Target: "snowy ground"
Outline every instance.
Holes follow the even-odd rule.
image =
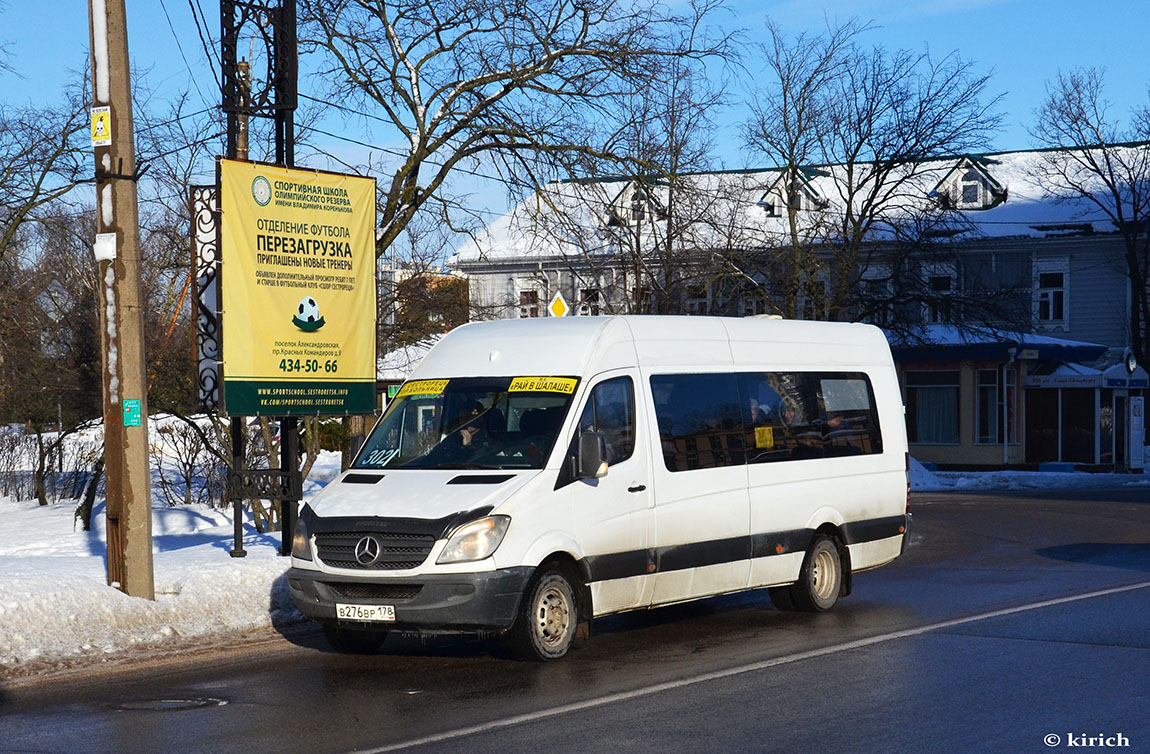
[[[1122,487],[1145,487],[1150,496],[1150,475],[1112,474],[1094,474],[1074,472],[993,471],[976,473],[968,472],[932,472],[912,458],[910,474],[912,490],[918,492],[970,491],[979,490],[1029,490],[1083,488],[1110,489]]]
[[[105,584],[105,532],[102,499],[97,502],[90,533],[74,525],[75,500],[42,507],[33,502],[0,498],[4,535],[0,540],[0,679],[27,676],[69,667],[117,663],[190,646],[218,646],[222,640],[234,641],[302,621],[289,600],[282,577],[289,562],[277,554],[280,534],[260,535],[246,519],[244,543],[247,558],[230,558],[233,530],[230,512],[203,505],[167,506],[153,493],[155,602],[129,597]],[[1150,476],[1009,472],[971,473],[932,473],[912,461],[911,484],[916,491],[1050,488],[1145,485],[1150,495]],[[339,454],[326,452],[319,457],[304,487],[306,499],[339,473]]]
[[[116,663],[171,648],[202,644],[214,645],[246,635],[259,634],[303,620],[290,601],[282,578],[289,559],[278,555],[280,533],[258,534],[248,512],[244,528],[245,558],[230,558],[233,539],[232,512],[201,504],[166,506],[155,487],[153,491],[153,543],[155,602],[129,597],[106,585],[104,500],[96,500],[90,532],[82,531],[74,519],[77,501],[68,499],[44,508],[35,502],[0,498],[0,517],[5,535],[0,538],[0,678],[23,676],[80,665]],[[322,452],[303,487],[305,500],[339,473],[340,454]]]

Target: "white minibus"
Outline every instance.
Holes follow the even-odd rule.
[[[350,467],[302,508],[295,529],[288,582],[294,602],[305,615],[322,622],[327,641],[340,652],[372,652],[390,630],[425,632],[503,632],[521,655],[538,660],[560,659],[599,616],[763,587],[780,610],[826,611],[851,591],[852,574],[888,563],[901,554],[909,535],[907,449],[902,401],[887,341],[881,331],[869,325],[748,318],[615,316],[507,320],[466,324],[450,332],[425,356],[378,422]]]

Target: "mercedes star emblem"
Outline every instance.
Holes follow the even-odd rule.
[[[377,537],[370,535],[360,539],[355,548],[355,557],[357,562],[364,567],[375,565],[381,556],[382,548],[381,543]]]

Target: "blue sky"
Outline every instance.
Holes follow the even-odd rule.
[[[1064,0],[825,0],[819,4],[807,0],[766,1],[735,0],[732,22],[756,32],[768,15],[789,31],[820,30],[826,18],[871,20],[877,27],[864,38],[892,49],[928,50],[940,56],[956,50],[984,71],[994,69],[991,90],[1005,92],[1006,129],[992,145],[997,151],[1030,147],[1025,128],[1043,97],[1045,83],[1062,70],[1088,65],[1104,67],[1107,72],[1107,94],[1118,114],[1125,115],[1133,105],[1147,103],[1150,80],[1150,56],[1146,51],[1146,35],[1150,25],[1150,2],[1103,0],[1088,2]],[[88,40],[87,3],[70,0],[0,0],[0,43],[8,43],[9,61],[23,78],[0,72],[0,101],[16,104],[51,100],[72,69],[83,67]],[[196,83],[205,98],[218,100],[188,0],[126,0],[132,66],[150,69],[149,82],[161,98]],[[218,1],[192,0],[202,6],[213,34],[218,34]],[[301,91],[307,93],[313,84],[301,81]]]

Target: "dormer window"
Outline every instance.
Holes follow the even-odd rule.
[[[656,218],[663,219],[666,215],[665,211],[660,205],[648,186],[638,183],[634,183],[629,185],[619,193],[611,203],[609,216],[607,220],[608,225],[616,227],[637,226],[647,220]]]
[[[985,164],[988,160],[976,158],[964,158],[948,172],[931,193],[943,207],[968,211],[990,209],[1004,202],[1007,196],[1007,189],[997,182],[989,172]]]
[[[796,212],[809,211],[826,207],[829,203],[818,195],[809,181],[796,180],[792,184],[789,192],[783,190],[781,180],[767,190],[758,203],[764,210],[767,217],[782,217],[786,215],[786,210],[790,201],[790,208]]]
[[[803,193],[801,188],[794,189],[792,205],[795,211],[802,211],[803,207]]]
[[[630,223],[637,224],[643,220],[645,209],[648,199],[646,192],[641,188],[636,187],[632,193],[630,203]]]

